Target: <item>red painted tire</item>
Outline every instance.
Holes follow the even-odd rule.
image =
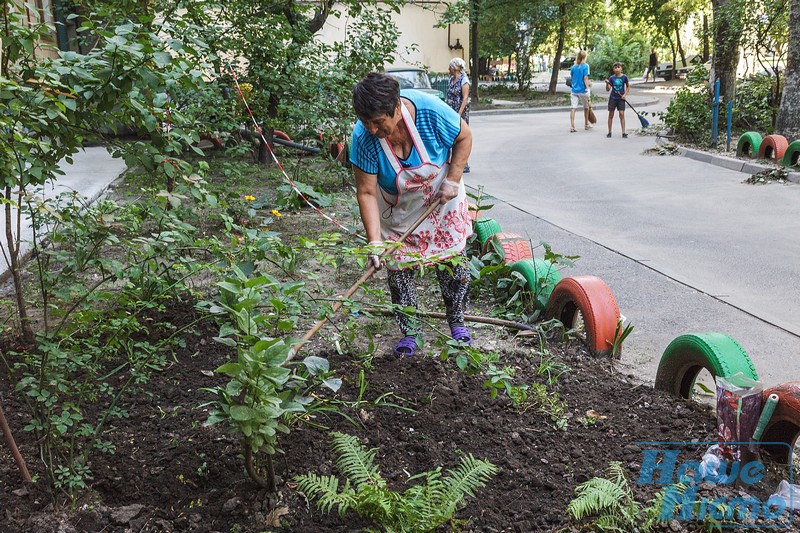
[[[783,157],[782,164],[787,167],[793,167],[800,166],[800,140],[795,140],[789,144],[785,152]]]
[[[510,264],[523,259],[532,258],[532,253],[529,241],[520,235],[512,233],[497,233],[490,237],[483,246],[482,254],[489,252],[493,247],[502,257],[505,264]]]
[[[758,157],[764,159],[773,159],[780,163],[789,144],[785,137],[778,135],[768,135],[762,139],[758,152]]]
[[[558,283],[550,297],[544,315],[545,319],[558,319],[568,329],[574,329],[578,324],[579,311],[583,319],[587,346],[594,355],[604,356],[611,355],[620,317],[618,305],[608,285],[596,276],[577,276],[565,278]]]
[[[761,443],[786,443],[787,447],[780,444],[761,444],[761,450],[769,454],[776,459],[787,462],[791,459],[790,447],[794,447],[800,433],[800,382],[788,382],[764,390],[762,396],[762,404],[765,404],[771,394],[777,394],[779,399],[774,412],[760,439]]]
[[[273,130],[273,136],[276,138],[288,141],[292,140],[286,133],[280,130]]]

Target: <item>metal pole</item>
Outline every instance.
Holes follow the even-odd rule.
[[[727,130],[726,147],[726,151],[730,151],[731,140],[732,128],[732,112],[733,102],[729,100],[727,108]]]
[[[715,143],[718,141],[718,129],[719,107],[720,79],[715,80],[715,90],[714,101],[712,107],[712,142]]]

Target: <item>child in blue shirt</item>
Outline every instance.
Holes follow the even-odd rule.
[[[623,139],[628,137],[625,126],[625,99],[630,89],[629,81],[626,75],[622,73],[623,67],[620,62],[616,62],[613,66],[614,75],[605,80],[606,86],[606,90],[611,92],[608,104],[608,130],[607,137],[612,138],[612,128],[615,109],[619,111],[619,116],[622,134]]]

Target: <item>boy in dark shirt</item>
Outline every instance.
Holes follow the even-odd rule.
[[[627,138],[628,136],[625,130],[625,119],[624,115],[625,107],[625,99],[630,89],[629,81],[626,75],[622,73],[623,68],[621,63],[617,62],[613,64],[614,75],[605,80],[606,86],[606,90],[611,92],[608,104],[608,109],[609,113],[608,120],[608,130],[607,137],[612,138],[612,128],[615,109],[619,111],[620,124],[623,138]]]

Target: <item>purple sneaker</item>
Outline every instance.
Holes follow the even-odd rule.
[[[394,353],[399,356],[405,357],[409,357],[414,355],[418,347],[416,337],[412,336],[405,336],[397,343],[394,349]]]
[[[473,340],[467,328],[463,326],[459,326],[451,328],[451,335],[454,340],[465,343],[468,345],[472,344]]]

